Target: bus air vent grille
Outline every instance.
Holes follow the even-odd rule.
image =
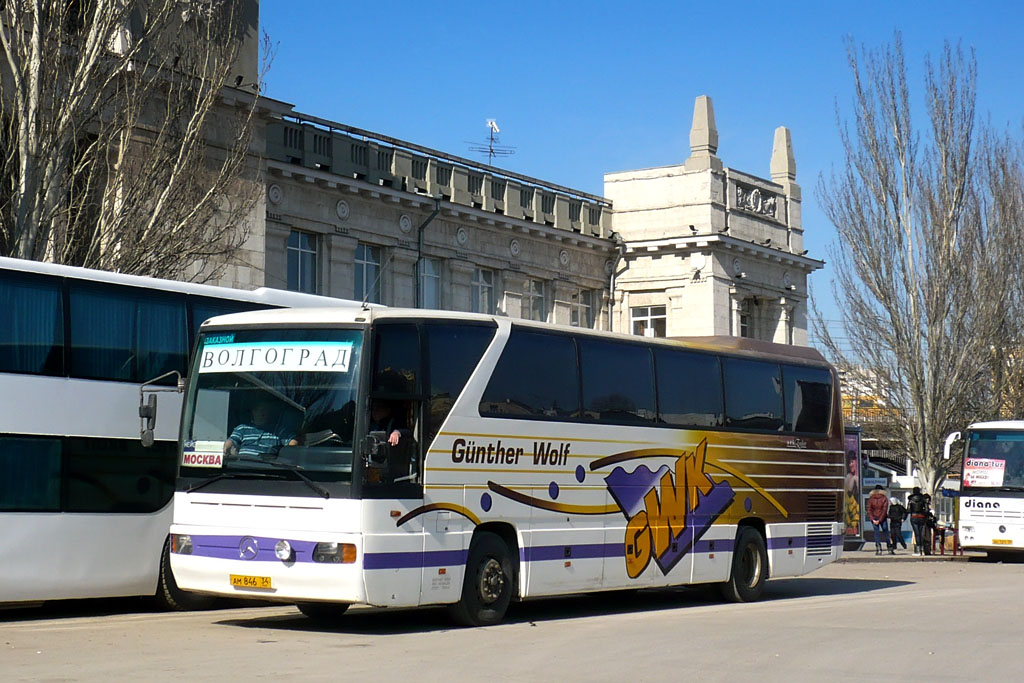
[[[831,493],[810,493],[807,498],[808,521],[830,522],[837,521],[839,508],[837,494]]]
[[[812,523],[808,525],[807,540],[807,555],[812,556],[830,555],[832,551],[832,524],[828,523]]]

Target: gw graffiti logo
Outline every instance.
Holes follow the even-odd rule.
[[[618,465],[605,479],[608,489],[628,521],[625,532],[624,545],[626,568],[629,578],[637,578],[649,566],[652,557],[663,574],[667,574],[706,532],[711,525],[731,504],[735,494],[728,482],[715,483],[704,471],[708,443],[704,438],[692,452],[685,452],[676,460],[674,473],[667,464],[652,472],[646,465],[640,465],[630,472]],[[628,460],[651,456],[644,452],[632,452],[600,459],[591,464],[591,470]]]

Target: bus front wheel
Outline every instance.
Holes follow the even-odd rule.
[[[721,586],[724,599],[733,602],[749,602],[758,600],[762,595],[768,572],[768,560],[765,541],[761,534],[751,526],[741,527],[734,550],[729,580]]]
[[[469,626],[484,626],[499,623],[504,617],[512,596],[514,575],[512,562],[507,545],[499,536],[488,532],[481,532],[473,539],[469,550],[461,598],[458,602],[451,606],[451,614],[458,623]]]
[[[188,592],[178,588],[170,566],[170,539],[168,538],[165,542],[161,558],[158,585],[156,596],[158,602],[163,609],[174,611],[194,611],[210,609],[215,605],[216,597]]]

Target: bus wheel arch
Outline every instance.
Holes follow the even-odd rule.
[[[450,607],[450,613],[458,623],[469,626],[482,626],[496,624],[502,620],[513,597],[517,595],[518,565],[518,546],[514,530],[509,524],[483,524],[474,531],[468,551],[460,599]]]
[[[763,522],[755,519],[741,521],[737,528],[728,581],[720,585],[723,598],[731,602],[751,602],[759,600],[763,594],[765,583],[769,577],[769,564],[765,531]]]
[[[164,609],[170,611],[194,611],[210,609],[214,606],[217,599],[213,596],[184,591],[178,587],[173,575],[170,564],[170,537],[168,536],[165,540],[160,562],[157,591],[155,596],[159,605]]]

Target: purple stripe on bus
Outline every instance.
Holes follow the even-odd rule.
[[[464,550],[449,550],[451,551],[401,552],[368,553],[364,555],[363,563],[364,569],[397,569],[465,565],[468,552]]]

